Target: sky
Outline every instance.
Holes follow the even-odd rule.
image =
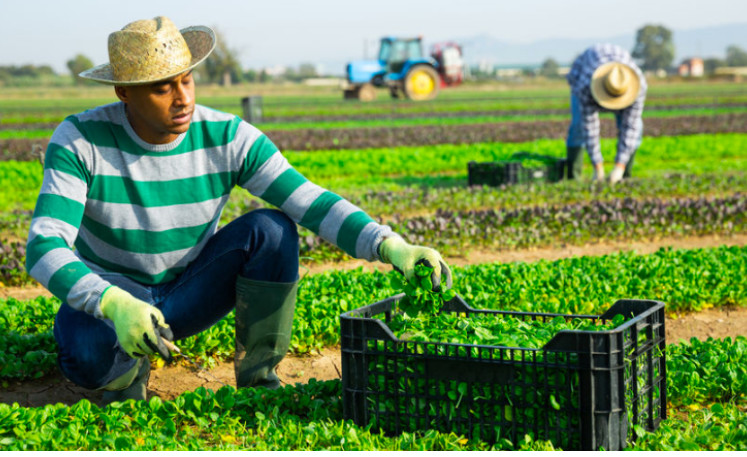
[[[67,72],[65,62],[80,53],[88,57],[97,65],[108,62],[107,36],[132,21],[162,15],[169,17],[179,28],[195,25],[205,25],[215,28],[238,54],[242,67],[256,69],[280,65],[295,66],[305,62],[340,62],[374,56],[380,36],[421,36],[432,42],[485,34],[500,40],[513,43],[529,43],[543,39],[605,37],[631,33],[646,24],[662,24],[671,29],[689,29],[747,21],[747,0],[428,0],[377,0],[372,2],[356,0],[241,0],[127,0],[117,3],[98,0],[0,0],[0,65],[50,65],[59,73]]]

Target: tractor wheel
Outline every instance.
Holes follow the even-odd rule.
[[[366,102],[373,101],[376,97],[376,89],[371,83],[366,83],[361,86],[359,90],[358,95],[359,100]]]
[[[429,100],[435,98],[438,93],[440,86],[440,79],[435,69],[428,65],[416,65],[409,71],[405,77],[404,86],[404,92],[407,98],[414,100]]]

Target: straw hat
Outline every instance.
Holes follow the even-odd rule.
[[[640,80],[638,74],[628,65],[618,62],[612,61],[604,64],[598,67],[592,75],[590,87],[592,95],[599,105],[606,109],[615,110],[620,110],[626,108],[632,104],[638,96],[640,89]]]
[[[166,17],[160,16],[150,20],[139,20],[126,25],[122,30],[111,33],[108,40],[109,63],[98,66],[80,73],[80,77],[107,84],[124,86],[145,84],[155,82],[173,77],[193,68],[205,59],[215,47],[216,39],[213,30],[204,26],[192,26],[180,30]]]

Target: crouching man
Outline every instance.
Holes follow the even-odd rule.
[[[294,169],[266,135],[240,118],[195,104],[193,69],[213,51],[216,36],[208,27],[196,26],[179,29],[166,17],[135,21],[108,36],[109,62],[81,73],[82,77],[113,86],[119,101],[67,117],[56,129],[46,152],[43,182],[29,231],[26,266],[29,273],[63,302],[55,319],[54,334],[59,347],[59,367],[66,378],[84,388],[105,390],[104,401],[144,399],[150,370],[147,355],[171,356],[163,340],[181,339],[206,330],[235,308],[236,374],[237,386],[280,386],[275,368],[289,348],[298,279],[299,247],[296,224],[306,227],[354,257],[389,263],[412,279],[416,262],[423,260],[434,267],[434,287],[450,287],[451,273],[437,251],[410,244],[345,199],[312,183]],[[280,209],[250,211],[217,230],[221,212],[236,185]]]

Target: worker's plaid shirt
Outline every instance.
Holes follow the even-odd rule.
[[[631,67],[640,76],[640,91],[638,97],[632,105],[620,111],[621,120],[618,138],[616,162],[627,164],[641,135],[642,123],[638,122],[642,115],[647,86],[646,80],[638,66],[634,62],[630,54],[621,47],[611,44],[598,44],[589,48],[574,61],[568,74],[567,79],[573,93],[577,96],[581,106],[583,128],[587,150],[593,164],[602,162],[600,143],[600,128],[598,111],[612,112],[601,107],[592,96],[590,88],[590,83],[593,72],[601,65],[611,61],[621,62]]]

